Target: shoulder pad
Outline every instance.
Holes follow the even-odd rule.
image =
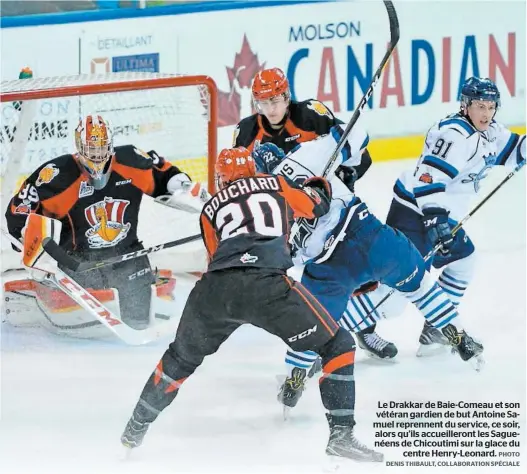
[[[36,169],[26,181],[30,183],[36,187],[41,199],[46,199],[55,195],[59,194],[64,191],[69,187],[77,180],[81,173],[81,169],[75,159],[70,153],[66,155],[62,155],[43,164]]]
[[[152,158],[144,151],[132,145],[125,145],[123,146],[119,146],[115,148],[115,159],[117,163],[134,168],[145,170],[153,168],[153,162]]]
[[[237,125],[233,133],[233,141],[232,146],[234,147],[238,142],[238,146],[243,146],[248,147],[252,142],[256,136],[258,132],[258,114],[254,114],[241,120]]]
[[[299,111],[304,111],[304,113],[313,114],[323,117],[325,116],[330,118],[334,118],[334,116],[330,109],[323,103],[315,99],[309,99],[304,101],[295,103],[296,107]]]
[[[468,122],[465,118],[458,114],[456,114],[447,117],[439,122],[438,127],[439,130],[448,129],[454,130],[461,135],[466,138],[468,138],[477,132],[473,125]]]

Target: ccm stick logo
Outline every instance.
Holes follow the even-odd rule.
[[[147,255],[145,254],[156,252],[162,249],[163,249],[165,244],[160,244],[160,245],[145,249],[139,250],[139,251],[126,254],[121,257],[121,261],[126,261],[140,256]]]
[[[97,314],[103,318],[112,326],[122,324],[119,320],[112,318],[111,314],[92,296],[82,288],[77,285],[71,280],[65,277],[58,281],[70,291],[84,300],[88,306],[94,310]]]
[[[317,331],[317,325],[313,326],[315,327],[306,330],[302,332],[301,333],[289,338],[288,339],[289,342],[294,342],[296,341],[304,338]]]

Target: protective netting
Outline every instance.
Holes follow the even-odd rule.
[[[81,117],[88,114],[99,114],[110,122],[113,129],[114,145],[132,144],[146,151],[154,149],[162,156],[179,166],[195,180],[207,183],[210,155],[215,152],[215,115],[211,108],[215,93],[214,82],[204,76],[175,76],[163,74],[139,73],[128,72],[103,75],[87,75],[2,81],[1,88],[2,96],[0,138],[0,150],[2,181],[2,215],[6,204],[24,178],[43,162],[64,154],[74,152],[74,131]]]

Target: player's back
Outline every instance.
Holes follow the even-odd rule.
[[[343,133],[342,126],[331,127],[330,133],[319,137],[314,140],[299,145],[287,155],[285,159],[274,169],[272,173],[283,175],[297,184],[301,184],[307,179],[313,176],[319,176],[323,174],[330,157],[334,151]],[[361,151],[366,145],[368,141],[367,133],[359,127],[354,127],[351,132],[342,150],[327,175],[328,179],[332,185],[332,200],[340,200],[345,204],[353,198],[353,193],[335,175],[335,171],[341,163],[352,167],[361,163]]]
[[[274,268],[284,270],[292,266],[288,237],[292,222],[295,217],[313,218],[328,211],[317,207],[323,207],[316,192],[309,195],[281,176],[267,175],[263,174],[236,180],[228,185],[212,197],[205,205],[200,218],[202,233],[209,257],[209,271],[233,267],[253,267]]]

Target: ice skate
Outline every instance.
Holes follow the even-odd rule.
[[[459,354],[459,355],[463,361],[470,361],[471,363],[478,372],[484,366],[484,360],[482,356],[483,350],[483,345],[471,337],[463,330],[459,331],[454,325],[450,324],[442,328],[442,332],[449,342],[452,347],[452,352]]]
[[[420,345],[416,355],[419,357],[423,357],[435,355],[445,352],[450,344],[447,338],[442,333],[442,332],[425,321],[419,340]]]
[[[279,402],[283,404],[283,410],[284,419],[287,419],[291,408],[295,407],[302,395],[302,393],[305,388],[305,382],[307,375],[306,369],[294,367],[292,371],[291,376],[287,377],[281,387],[277,398]]]
[[[125,448],[132,449],[141,446],[144,437],[149,427],[150,423],[145,422],[143,423],[136,420],[132,414],[131,420],[129,420],[121,437],[121,442]]]
[[[356,335],[359,347],[365,350],[370,357],[382,359],[393,359],[398,353],[397,347],[392,343],[385,340],[374,331],[370,333],[361,332],[354,334]]]
[[[336,425],[331,422],[330,415],[326,415],[330,424],[330,435],[326,450],[327,455],[348,458],[356,461],[367,462],[384,462],[384,455],[369,448],[364,445],[355,437],[352,426],[344,426]]]

